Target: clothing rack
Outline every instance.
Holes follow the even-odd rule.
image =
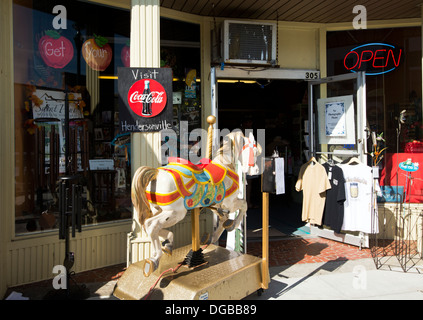
[[[351,231],[343,231],[343,233],[336,233],[334,230],[323,227],[318,226],[313,224],[309,224],[310,232],[311,235],[315,235],[324,238],[356,246],[358,246],[360,250],[363,248],[369,248],[369,234],[364,232],[358,231],[353,232]],[[359,159],[353,154],[346,162],[345,160],[344,164],[361,163]],[[372,187],[372,195],[371,212],[374,212],[375,208],[374,209],[375,204],[374,197],[376,197],[374,187]],[[332,158],[332,154],[339,155],[336,153],[324,153],[328,155],[328,160],[326,161],[332,165],[336,165]],[[312,161],[316,161],[314,157],[309,160]]]
[[[319,228],[319,227],[314,225],[310,225],[310,234],[318,236],[324,238],[340,242],[356,246],[358,246],[360,250],[363,248],[369,248],[369,236],[367,233],[359,232],[359,235],[355,235],[348,233],[343,233],[339,234],[330,229]]]

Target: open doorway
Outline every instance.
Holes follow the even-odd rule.
[[[304,154],[306,147],[304,139],[305,129],[305,122],[308,118],[307,89],[307,82],[303,80],[274,80],[260,79],[232,80],[219,80],[217,84],[217,99],[219,128],[232,130],[236,128],[247,129],[253,129],[257,138],[257,129],[265,129],[265,146],[262,146],[266,156],[271,156],[275,150],[285,159],[285,195],[270,195],[269,217],[270,223],[270,231],[269,236],[276,238],[308,234],[307,228],[301,220],[301,211],[302,197],[294,188],[301,165],[306,161]],[[261,179],[257,178],[248,179],[247,194],[247,200],[249,207],[247,214],[247,240],[252,241],[260,238],[262,204]]]

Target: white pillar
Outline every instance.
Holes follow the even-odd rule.
[[[131,0],[131,21],[130,44],[130,66],[144,68],[156,68],[160,67],[160,5],[159,0]],[[151,133],[131,133],[131,167],[132,175],[141,166],[145,166],[158,167],[161,163],[161,154],[160,150],[161,142],[161,135],[158,131]],[[139,224],[137,214],[134,212],[132,231],[128,236],[127,265],[149,257],[149,244],[150,240]]]
[[[160,7],[159,0],[131,0],[131,30],[130,39],[131,45],[130,55],[131,67],[149,67],[156,68],[160,67]],[[131,143],[131,160],[132,174],[138,167],[146,165],[156,167],[160,165],[160,143],[161,137],[159,132],[154,133],[133,133]]]

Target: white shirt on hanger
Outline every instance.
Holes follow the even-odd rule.
[[[370,234],[378,233],[378,223],[377,206],[374,211],[372,207],[373,195],[373,181],[372,168],[362,163],[355,163],[353,164],[340,164],[339,167],[343,170],[345,181],[345,188],[346,200],[344,203],[344,217],[343,224],[341,229],[345,231],[359,231]]]

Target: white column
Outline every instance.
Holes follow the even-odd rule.
[[[131,0],[131,30],[130,39],[131,45],[130,55],[131,67],[160,67],[160,7],[159,0]],[[139,167],[146,165],[156,167],[160,165],[160,143],[161,138],[160,133],[133,133],[131,143],[131,159],[132,173]]]
[[[130,66],[144,68],[156,68],[160,67],[160,5],[159,0],[131,0],[131,22],[130,45]],[[131,133],[131,167],[132,175],[141,166],[145,166],[158,167],[161,163],[161,154],[160,150],[161,142],[161,135],[158,131],[151,133]],[[127,253],[127,265],[144,259],[150,256],[150,240],[143,229],[138,222],[138,216],[134,210],[134,215],[132,227],[132,232],[128,234]]]

